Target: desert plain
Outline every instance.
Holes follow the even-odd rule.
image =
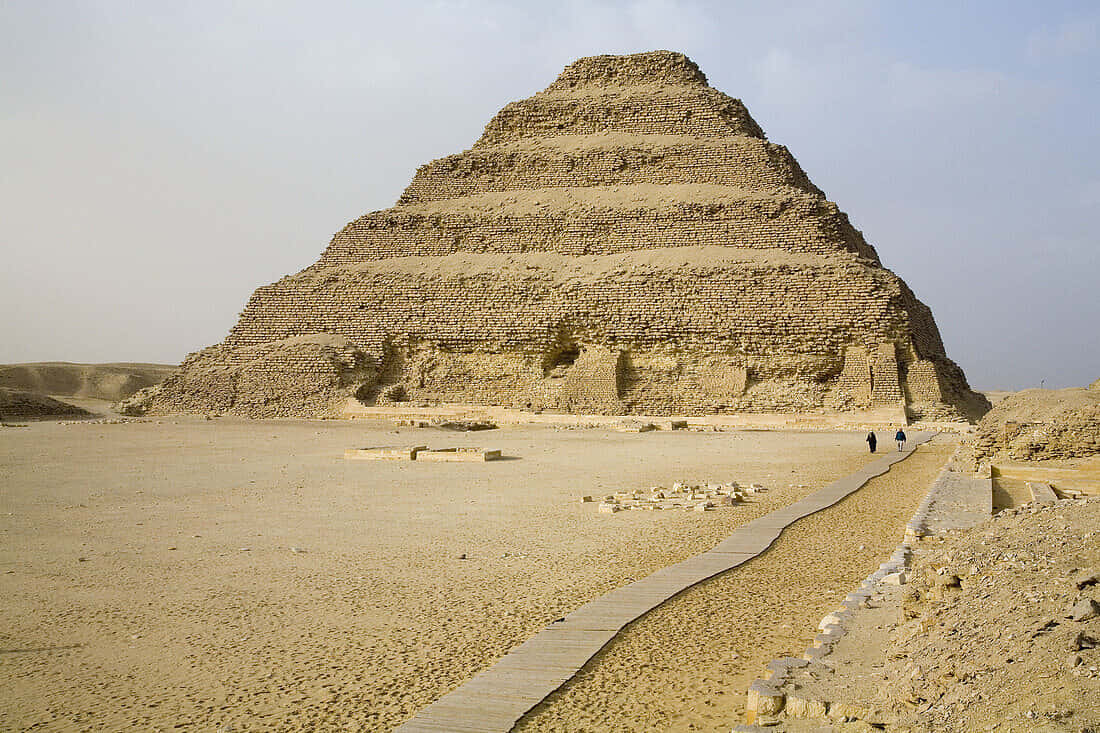
[[[527,425],[477,433],[398,427],[384,422],[177,417],[119,422],[35,421],[0,431],[1,626],[0,717],[9,730],[388,730],[487,666],[517,644],[590,599],[711,547],[739,525],[815,491],[869,461],[862,434],[847,432],[656,432],[636,434]],[[520,723],[523,730],[632,729],[650,726],[726,731],[741,718],[745,687],[767,660],[805,647],[816,619],[887,554],[954,441],[941,438],[844,502],[795,526],[766,554],[739,570],[699,586],[627,630],[573,683]],[[702,513],[685,510],[601,514],[581,496],[689,482],[731,481],[768,487],[743,504]],[[504,461],[462,464],[342,460],[343,449],[375,445],[484,446],[502,449]]]

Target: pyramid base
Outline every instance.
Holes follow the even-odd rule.
[[[909,424],[902,405],[847,412],[825,412],[817,414],[750,413],[714,415],[641,415],[573,414],[529,411],[467,403],[455,403],[426,406],[367,406],[353,398],[347,401],[339,417],[353,419],[404,420],[428,422],[441,419],[489,421],[498,425],[523,425],[530,424],[578,427],[604,427],[615,430],[626,421],[634,423],[652,423],[660,429],[685,428],[699,430],[843,430],[894,427]],[[953,430],[966,429],[964,423],[946,423],[941,427]]]

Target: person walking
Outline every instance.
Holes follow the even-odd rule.
[[[870,449],[870,453],[875,453],[877,445],[877,438],[874,432],[872,431],[867,435],[866,440]]]
[[[906,439],[906,435],[903,429],[899,428],[895,436],[895,440],[897,441],[898,451],[903,451],[905,445]]]

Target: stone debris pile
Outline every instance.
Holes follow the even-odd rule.
[[[677,482],[668,488],[657,486],[644,490],[622,491],[603,496],[598,503],[598,512],[611,514],[628,510],[658,511],[663,510],[692,510],[698,512],[706,512],[722,507],[731,507],[743,502],[748,495],[767,491],[760,483],[742,487],[736,482],[722,483],[688,484]],[[584,496],[581,503],[596,503],[592,496]]]
[[[776,659],[749,690],[750,720],[735,731],[785,733],[818,730],[827,723],[837,730],[893,730],[917,733],[1003,730],[1092,731],[1100,728],[1100,497],[1032,503],[1004,511],[979,526],[922,540],[909,568],[900,553],[878,571],[880,585],[868,583],[848,596],[840,610],[823,618],[812,645],[801,658]],[[826,659],[830,647],[853,635],[863,640],[846,646],[844,660]],[[864,627],[850,627],[855,614],[862,614]],[[863,678],[843,677],[858,669]]]
[[[968,455],[970,467],[975,468],[980,462],[992,460],[1035,461],[1086,457],[1100,454],[1100,389],[1091,387],[1054,390],[1032,389],[1010,395],[996,405],[979,423]]]
[[[499,427],[489,420],[461,419],[432,418],[399,418],[392,422],[398,427],[435,428],[460,432],[471,432],[496,429]]]

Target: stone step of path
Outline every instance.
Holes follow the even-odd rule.
[[[913,448],[931,439],[935,433],[918,433],[910,436],[910,450],[887,453],[855,472],[794,503],[744,525],[712,549],[650,575],[589,602],[510,651],[493,666],[425,708],[396,729],[394,733],[503,733],[510,730],[525,714],[572,677],[625,626],[691,586],[732,569],[763,553],[793,522],[835,504],[910,455]]]

